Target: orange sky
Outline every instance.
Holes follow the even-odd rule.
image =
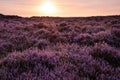
[[[54,16],[69,17],[86,16],[93,16],[110,15],[120,15],[120,0],[0,0],[0,13],[5,14],[11,15],[28,16]],[[47,1],[52,2],[53,2],[58,11],[57,13],[53,14],[45,14],[39,10],[39,7],[45,2]]]

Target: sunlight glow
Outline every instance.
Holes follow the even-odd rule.
[[[54,3],[50,2],[44,2],[40,7],[40,11],[43,13],[48,15],[57,13],[57,9]]]

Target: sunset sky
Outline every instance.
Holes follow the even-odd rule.
[[[69,17],[86,16],[93,16],[110,15],[120,15],[120,0],[0,0],[0,13],[8,15],[17,15],[26,17],[33,16],[54,16]],[[50,2],[50,4],[47,4],[47,2]]]

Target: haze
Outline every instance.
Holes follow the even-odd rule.
[[[67,17],[71,17],[88,16],[97,16],[114,15],[120,15],[120,0],[0,0],[0,13],[10,15],[16,15],[28,17],[29,16],[54,16]],[[47,2],[48,1],[54,3],[55,6],[54,6],[57,10],[57,12],[53,14],[46,14],[42,12],[41,12],[39,7],[45,2]],[[47,10],[48,9],[44,10],[47,11]]]

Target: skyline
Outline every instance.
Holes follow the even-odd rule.
[[[1,12],[0,13],[8,15],[17,15],[25,17],[36,16],[51,16],[68,17],[74,17],[91,16],[97,16],[114,15],[120,15],[120,0],[92,0],[93,1],[85,0],[30,0],[32,1],[26,0],[27,1],[21,0],[1,0],[0,3],[1,6],[0,9]],[[40,11],[40,6],[44,4],[44,2],[45,2],[48,1],[54,3],[55,7],[56,9],[57,7],[57,12],[54,14],[46,14]],[[48,11],[47,9],[46,11]]]

